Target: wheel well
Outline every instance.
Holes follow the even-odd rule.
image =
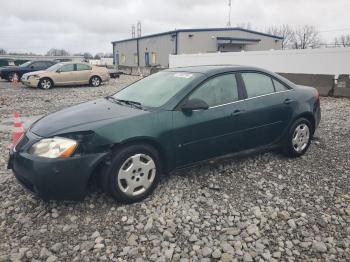
[[[93,75],[90,77],[90,81],[91,81],[93,77],[97,77],[101,80],[99,81],[102,81],[102,78],[98,75]]]
[[[312,135],[315,131],[315,120],[314,116],[310,113],[303,113],[299,115],[294,119],[296,120],[300,118],[307,118],[305,119],[309,120],[312,125]]]
[[[160,160],[162,164],[161,167],[162,167],[162,171],[165,172],[167,169],[167,160],[165,151],[163,147],[156,141],[152,139],[143,138],[139,138],[141,139],[132,140],[119,144],[115,145],[113,148],[113,150],[118,150],[121,146],[124,147],[131,145],[138,144],[146,144],[152,147],[158,152]]]
[[[167,160],[166,156],[165,151],[161,145],[157,142],[151,139],[146,139],[142,138],[142,139],[133,140],[122,143],[117,143],[111,146],[111,154],[122,147],[125,147],[136,144],[146,144],[153,147],[158,152],[161,163],[162,171],[164,173],[168,172]],[[87,183],[87,187],[91,186],[92,183],[97,183],[104,165],[105,165],[109,158],[105,158],[100,161],[92,171]]]
[[[37,84],[39,84],[41,80],[46,79],[50,80],[53,86],[54,84],[53,78],[52,80],[50,77],[43,77],[39,79],[39,83]]]

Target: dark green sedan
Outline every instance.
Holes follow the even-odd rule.
[[[152,75],[132,84],[113,95],[93,101],[80,104],[48,115],[35,122],[11,151],[8,166],[23,186],[44,199],[78,200],[84,198],[88,183],[95,180],[100,183],[105,192],[121,202],[135,202],[143,199],[152,192],[158,183],[162,174],[212,158],[255,150],[279,148],[289,156],[296,157],[303,155],[309,147],[313,135],[320,120],[320,104],[318,91],[314,88],[296,85],[276,74],[257,68],[237,66],[198,66],[192,67],[169,69]]]

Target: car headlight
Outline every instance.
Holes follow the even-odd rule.
[[[60,137],[55,137],[51,138],[43,139],[33,145],[32,146],[29,151],[30,154],[42,157],[51,158],[66,158],[71,156],[76,148],[78,144],[77,141],[71,139]]]
[[[38,75],[32,75],[28,76],[28,79],[32,78],[36,79],[40,79],[40,76]]]

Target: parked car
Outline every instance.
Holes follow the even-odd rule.
[[[10,153],[8,168],[12,169],[19,182],[26,188],[45,199],[83,199],[87,185],[95,175],[106,192],[119,201],[130,202],[142,200],[154,190],[162,175],[176,169],[188,166],[211,158],[263,149],[279,148],[290,157],[302,156],[307,150],[321,117],[319,95],[315,88],[296,85],[278,75],[265,70],[250,67],[234,66],[199,66],[193,67],[168,69],[152,75],[130,85],[111,96],[73,106],[46,116],[34,123]]]
[[[50,67],[56,63],[57,62],[45,60],[36,60],[34,61],[29,61],[22,64],[18,66],[13,66],[4,68],[0,70],[0,78],[5,79],[8,81],[12,81],[13,76],[16,75],[19,81],[22,76],[22,75],[26,73],[40,70],[44,70]]]
[[[44,71],[40,71],[24,74],[21,79],[22,83],[30,87],[38,87],[44,89],[49,89],[55,86],[76,85],[82,85],[89,84],[95,87],[99,86],[103,81],[108,81],[110,77],[107,69],[105,68],[93,66],[85,63],[64,62],[62,63],[58,63],[49,68]]]

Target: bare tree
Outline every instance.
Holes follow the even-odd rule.
[[[1,48],[0,49],[0,55],[6,55],[7,53],[5,49]]]
[[[83,55],[85,60],[92,59],[93,59],[93,55],[92,54],[88,52],[84,52],[84,54]]]
[[[69,52],[63,49],[58,49],[52,48],[45,54],[48,56],[68,56],[70,55]]]
[[[314,26],[310,25],[305,25],[294,28],[294,32],[292,38],[292,48],[297,49],[303,49],[319,47],[320,43],[319,33],[317,29]]]
[[[291,47],[293,35],[293,29],[288,25],[286,24],[282,24],[284,25],[276,26],[278,25],[268,27],[266,31],[269,35],[270,34],[283,37],[282,42],[282,49],[285,49]]]
[[[335,45],[338,46],[349,47],[350,45],[350,34],[346,34],[348,35],[341,35],[340,37],[336,37],[335,40]]]

